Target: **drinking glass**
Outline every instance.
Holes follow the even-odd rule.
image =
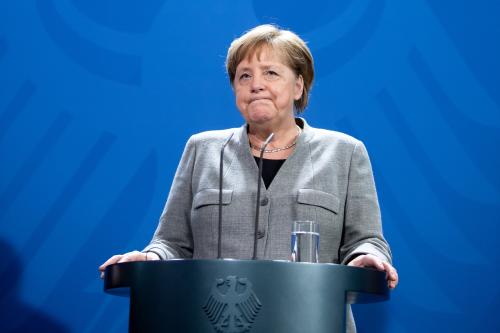
[[[312,221],[294,221],[293,223],[291,237],[291,260],[294,262],[304,262],[317,263],[319,260],[319,223]]]

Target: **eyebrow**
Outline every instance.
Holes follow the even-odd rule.
[[[258,69],[263,69],[265,70],[276,67],[280,67],[276,65],[262,65],[258,67],[260,68]],[[243,67],[236,70],[239,71],[247,71],[252,69],[249,67]]]

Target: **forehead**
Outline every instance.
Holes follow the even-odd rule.
[[[289,67],[288,66],[286,60],[282,52],[271,46],[267,45],[258,46],[253,49],[247,51],[246,55],[242,59],[237,66],[237,70],[245,66],[255,62],[265,64],[277,64]]]

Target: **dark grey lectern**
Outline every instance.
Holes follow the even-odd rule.
[[[162,332],[203,333],[215,332],[224,333],[250,332],[327,333],[345,332],[345,304],[383,301],[390,297],[385,278],[385,273],[373,270],[332,264],[316,264],[273,261],[221,260],[172,260],[125,263],[109,266],[105,271],[104,290],[109,294],[130,296],[129,332],[136,333]]]

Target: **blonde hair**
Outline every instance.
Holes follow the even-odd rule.
[[[226,59],[226,68],[231,85],[233,85],[238,64],[247,57],[253,56],[256,52],[259,53],[263,48],[268,47],[272,50],[280,53],[286,65],[292,69],[297,76],[302,76],[304,83],[302,97],[294,102],[295,109],[299,113],[305,109],[309,100],[309,95],[314,77],[314,66],[312,54],[304,41],[294,33],[288,30],[284,30],[274,25],[266,24],[255,27],[233,41],[229,47]]]

